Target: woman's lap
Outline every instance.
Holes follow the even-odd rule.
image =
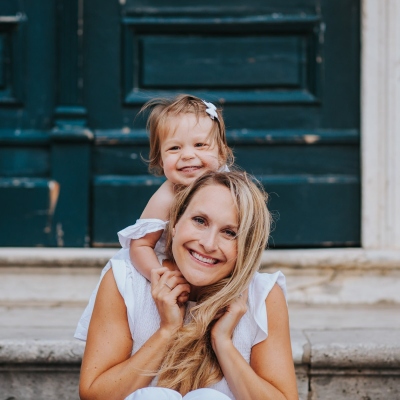
[[[182,396],[177,392],[173,390],[164,388],[156,387],[149,387],[147,388],[139,389],[126,398],[125,400],[182,400]],[[224,394],[220,392],[213,389],[206,388],[202,389],[198,389],[190,392],[183,397],[183,400],[230,400],[230,398]]]

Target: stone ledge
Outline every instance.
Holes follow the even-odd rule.
[[[400,369],[400,330],[374,329],[365,330],[355,329],[347,329],[349,330],[327,331],[305,331],[305,335],[310,343],[311,352],[310,359],[310,364],[312,368],[333,369],[369,369],[373,370],[390,369]]]
[[[334,269],[338,270],[367,269],[400,270],[400,250],[367,250],[356,248],[338,248],[336,249],[312,249],[290,250],[268,250],[264,252],[262,259],[262,269],[278,269],[282,268],[305,269]],[[0,266],[29,266],[52,267],[58,266],[75,267],[102,267],[119,249],[109,248],[98,249],[94,248],[0,248]]]
[[[80,363],[81,361],[85,345],[85,343],[75,340],[0,340],[0,363],[25,364],[73,364]]]
[[[116,253],[118,249],[104,248],[106,249],[78,248],[0,248],[0,267],[88,267],[103,267],[112,256]]]
[[[350,330],[326,331],[309,330],[301,331],[292,331],[292,342],[293,358],[296,366],[306,366],[316,369],[365,369],[370,370],[393,369],[400,370],[400,330],[381,330],[349,329]],[[0,364],[73,364],[80,363],[86,343],[74,339],[68,340],[22,340],[0,340]]]
[[[262,262],[262,269],[267,269],[271,268],[276,269],[286,268],[299,269],[328,269],[343,270],[372,269],[395,270],[400,270],[400,251],[396,250],[368,250],[351,248],[339,248],[337,249],[312,249],[290,250],[268,250],[263,253]]]

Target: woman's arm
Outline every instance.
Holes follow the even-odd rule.
[[[87,342],[81,368],[80,389],[80,396],[82,400],[96,399],[123,399],[136,390],[148,386],[153,377],[142,374],[157,371],[166,353],[171,339],[182,324],[184,310],[177,303],[176,299],[182,291],[190,291],[189,286],[179,272],[172,272],[165,268],[160,268],[152,273],[152,295],[156,302],[161,319],[160,327],[149,339],[138,352],[131,356],[133,343],[127,319],[127,311],[123,299],[118,290],[111,270],[105,274],[99,288],[93,313],[89,328]],[[174,287],[172,291],[163,284],[168,281],[169,286]]]
[[[244,296],[233,303],[229,308],[230,315],[225,314],[216,324],[212,331],[212,344],[226,380],[236,399],[241,400],[249,399],[282,400],[298,400],[298,395],[290,342],[289,323],[285,298],[279,286],[275,285],[269,294],[266,301],[268,321],[268,338],[254,346],[252,349],[250,366],[244,359],[232,343],[232,334],[234,328],[246,311],[246,302],[247,296]],[[216,325],[221,322],[221,326]]]

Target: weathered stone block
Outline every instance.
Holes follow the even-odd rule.
[[[375,375],[369,374],[366,370],[364,373],[360,372],[356,373],[347,372],[342,375],[332,375],[332,370],[330,375],[324,375],[312,376],[310,380],[311,392],[311,396],[310,400],[339,400],[343,399],[360,400],[396,400],[400,399],[400,378],[399,371],[388,372],[384,375]]]
[[[0,400],[79,400],[78,386],[79,380],[79,365],[73,367],[69,365],[65,367],[61,365],[56,366],[52,365],[47,368],[39,367],[35,367],[29,368],[25,365],[19,366],[13,366],[7,365],[0,368]]]

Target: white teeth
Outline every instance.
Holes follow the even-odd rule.
[[[187,166],[189,167],[185,167],[181,168],[182,171],[187,170],[192,170],[201,168],[198,166]]]
[[[208,258],[204,257],[197,253],[193,251],[191,251],[192,256],[200,261],[210,264],[216,264],[218,261],[212,258]]]

